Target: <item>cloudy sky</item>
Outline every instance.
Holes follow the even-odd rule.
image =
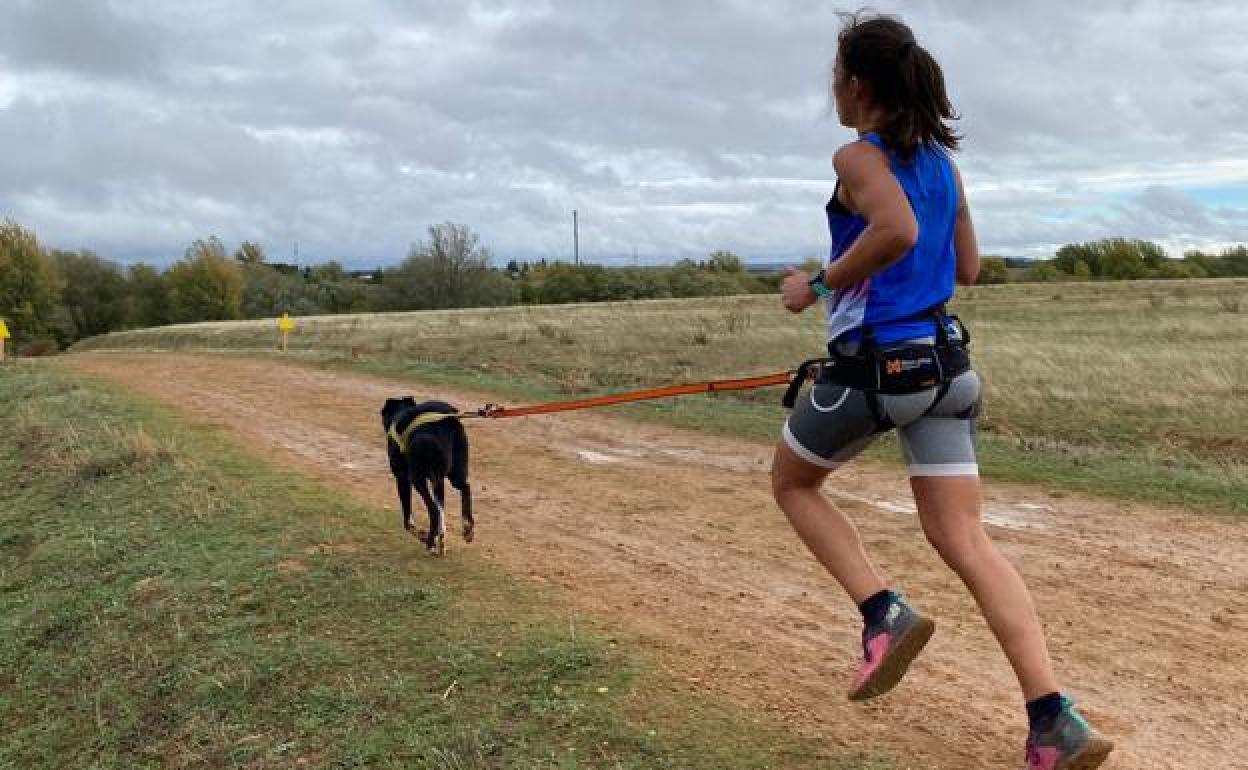
[[[174,260],[193,239],[216,233],[231,248],[243,239],[259,240],[274,260],[319,261],[332,258],[363,267],[394,262],[437,221],[468,223],[498,256],[571,258],[571,210],[580,211],[582,258],[610,264],[661,261],[727,248],[754,260],[796,259],[827,252],[822,206],[832,188],[831,152],[852,136],[830,116],[827,80],[838,24],[836,4],[803,0],[656,1],[430,0],[280,0],[258,3],[235,0],[0,0],[0,218],[13,218],[56,247],[90,249],[120,262]],[[1242,0],[914,1],[874,6],[903,16],[943,66],[967,141],[959,159],[985,251],[1045,257],[1063,243],[1121,234],[1158,240],[1174,252],[1248,240],[1248,6]]]

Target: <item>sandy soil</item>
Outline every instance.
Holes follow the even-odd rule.
[[[1019,768],[1025,724],[1013,676],[965,590],[923,540],[900,468],[865,465],[843,469],[825,489],[858,522],[869,549],[890,578],[939,623],[936,637],[897,691],[867,705],[852,705],[843,696],[859,650],[857,612],[803,549],[770,498],[767,476],[771,447],[583,412],[471,423],[478,542],[451,541],[449,559],[487,559],[553,591],[570,606],[596,614],[646,638],[676,681],[775,717],[828,746],[888,753],[904,768]],[[986,490],[985,517],[1000,548],[1021,568],[1037,599],[1060,675],[1093,721],[1119,745],[1107,769],[1248,768],[1248,526],[1224,518],[1171,509],[1092,500],[1031,487],[993,483]],[[242,441],[379,505],[396,508],[378,417],[380,402],[393,395],[437,396],[469,408],[492,400],[481,394],[425,390],[384,379],[232,357],[98,353],[67,358],[73,367],[111,379],[229,430]],[[395,544],[424,559],[415,540],[402,536],[395,512]]]

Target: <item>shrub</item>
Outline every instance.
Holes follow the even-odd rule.
[[[60,349],[55,340],[48,338],[38,338],[23,344],[17,348],[16,352],[18,356],[29,357],[38,357],[54,355],[58,353]]]

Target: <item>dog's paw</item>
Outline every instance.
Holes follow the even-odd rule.
[[[432,542],[425,540],[428,554],[435,556],[443,556],[446,550],[445,535],[439,534]]]
[[[467,521],[463,523],[462,531],[462,535],[465,542],[469,543],[473,542],[475,525],[473,521]]]

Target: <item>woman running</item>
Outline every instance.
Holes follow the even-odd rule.
[[[826,208],[832,243],[830,263],[814,277],[790,268],[782,286],[784,306],[795,314],[823,299],[832,362],[789,416],[772,465],[773,495],[802,540],[859,607],[864,619],[864,660],[848,695],[853,701],[871,698],[892,690],[931,636],[935,625],[889,586],[868,559],[855,526],[819,492],[826,476],[888,430],[898,429],[920,522],[926,537],[970,590],[1020,682],[1030,726],[1026,749],[1027,770],[1090,770],[1102,764],[1113,745],[1092,730],[1057,686],[1039,619],[1021,576],[990,542],[980,518],[980,484],[972,433],[982,388],[966,353],[964,327],[942,313],[956,283],[972,285],[979,271],[978,247],[959,174],[950,157],[960,139],[948,122],[957,118],[947,97],[941,68],[904,23],[892,17],[860,14],[847,15],[839,37],[832,86],[840,122],[860,135],[833,155],[838,184]]]

